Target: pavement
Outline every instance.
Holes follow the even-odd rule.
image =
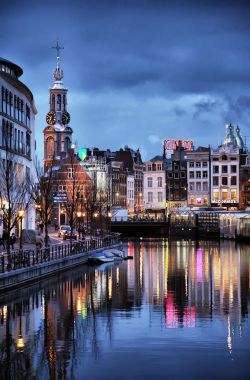
[[[58,232],[53,229],[49,229],[50,245],[61,244],[68,244],[70,240],[66,240],[66,241],[61,238],[58,237],[57,233]],[[23,241],[23,250],[32,250],[36,248],[36,247],[35,243],[24,243]],[[11,248],[11,251],[14,251],[19,250],[19,239],[17,239],[13,250]],[[1,246],[0,247],[0,254],[2,254],[6,253],[6,249]],[[41,235],[44,242],[44,233]]]

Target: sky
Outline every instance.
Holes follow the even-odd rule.
[[[38,112],[35,125],[38,157],[43,158],[43,130],[46,125],[45,117],[49,109],[49,88],[53,82],[53,73],[56,63],[56,51],[50,48],[58,41],[64,48],[61,53],[61,66],[64,71],[64,84],[68,89],[68,110],[71,116],[70,124],[74,131],[73,141],[79,147],[84,147],[117,150],[126,145],[141,151],[143,160],[147,160],[162,152],[163,138],[192,139],[195,146],[219,146],[225,135],[225,124],[239,125],[242,134],[250,147],[250,1],[164,0],[42,0],[9,0],[1,3],[0,44],[0,56],[15,63],[23,68],[24,74],[20,79],[32,90]]]

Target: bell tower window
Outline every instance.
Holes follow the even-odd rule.
[[[51,101],[51,109],[54,110],[55,110],[55,96],[56,95],[52,94]]]
[[[61,111],[61,96],[59,93],[57,96],[57,111]]]

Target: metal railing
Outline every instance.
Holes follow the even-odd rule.
[[[12,251],[9,256],[4,252],[0,257],[0,273],[3,273],[34,266],[40,264],[69,257],[75,255],[79,253],[86,253],[90,251],[95,249],[99,249],[117,244],[121,241],[120,238],[120,234],[115,234],[115,233],[102,237],[93,237],[88,240],[82,240],[75,242],[75,241],[68,244],[53,245],[47,248]]]

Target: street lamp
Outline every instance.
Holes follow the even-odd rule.
[[[20,231],[21,229],[20,234],[19,248],[21,251],[23,247],[22,242],[22,225],[24,213],[24,210],[19,210],[18,214],[20,219]]]

